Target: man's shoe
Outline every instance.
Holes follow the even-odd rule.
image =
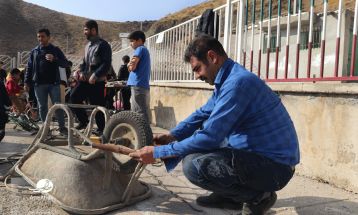
[[[263,193],[262,199],[257,202],[254,201],[250,203],[244,203],[242,211],[242,215],[264,215],[275,203],[277,199],[277,194],[274,192],[268,192],[264,194]]]
[[[65,127],[60,127],[59,130],[60,135],[65,136],[69,135],[68,134],[68,129]]]
[[[75,128],[75,129],[80,130],[85,129],[87,126],[88,125],[80,122]]]
[[[224,197],[215,193],[213,193],[207,196],[201,196],[196,199],[197,204],[201,206],[215,208],[238,210],[241,210],[243,206],[243,203],[241,202],[236,202],[233,200],[229,198]]]

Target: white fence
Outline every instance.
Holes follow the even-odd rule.
[[[312,1],[308,10],[302,11],[302,0],[292,1],[298,4],[291,5],[290,1],[275,1],[275,7],[272,0],[268,0],[268,6],[262,1],[228,1],[227,4],[214,9],[215,15],[215,28],[218,32],[216,36],[223,45],[230,58],[234,59],[261,78],[271,82],[336,81],[358,80],[358,48],[356,44],[357,38],[357,17],[358,0],[354,2],[345,2],[346,6],[341,7],[344,3],[340,0],[334,11],[327,11],[328,5],[327,1],[317,2]],[[146,43],[151,55],[152,68],[151,81],[175,82],[180,81],[195,81],[194,76],[188,64],[184,63],[183,58],[185,50],[188,44],[194,37],[196,28],[200,17],[196,17],[148,38]],[[113,59],[120,59],[124,54],[128,54],[129,48],[115,53]],[[281,2],[285,2],[288,7],[284,9],[285,15],[281,13]],[[322,10],[318,9],[318,13],[314,12],[316,7],[320,5]],[[325,30],[328,25],[330,30]],[[256,8],[260,8],[258,13]],[[341,9],[346,7],[350,9]]]

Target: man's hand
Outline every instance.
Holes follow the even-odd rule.
[[[145,164],[150,164],[155,162],[154,153],[154,146],[146,146],[142,148],[138,150],[137,150],[134,152],[129,154],[129,156],[136,160]]]
[[[86,79],[84,75],[80,69],[79,69],[75,71],[73,77],[78,81],[86,81]]]
[[[24,91],[29,92],[30,88],[28,84],[25,83],[24,86]]]
[[[90,85],[91,84],[95,84],[97,78],[96,78],[95,74],[92,74],[89,80]]]
[[[127,66],[129,71],[130,72],[134,71],[136,68],[139,62],[140,58],[135,56],[136,57],[133,57],[130,61]]]
[[[153,137],[153,145],[167,145],[167,144],[176,140],[175,137],[170,134],[155,134]]]
[[[45,59],[51,62],[53,62],[55,58],[54,55],[50,54],[46,54],[45,57]]]

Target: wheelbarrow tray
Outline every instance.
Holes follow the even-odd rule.
[[[131,179],[132,174],[126,174],[119,171],[113,170],[111,172],[109,185],[107,189],[103,186],[104,184],[105,158],[99,158],[87,161],[83,161],[58,153],[45,149],[39,148],[20,166],[15,167],[16,172],[22,176],[25,180],[33,186],[41,179],[45,178],[51,180],[54,186],[50,192],[46,193],[53,202],[65,210],[77,214],[99,214],[118,209],[143,200],[150,197],[151,191],[150,187],[144,183],[136,180],[132,181],[131,192],[130,198],[124,202],[122,197],[124,192]]]

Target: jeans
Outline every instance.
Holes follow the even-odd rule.
[[[50,96],[50,98],[53,104],[60,103],[61,103],[60,86],[59,84],[53,85],[55,84],[40,84],[34,86],[35,95],[37,99],[38,106],[41,120],[43,122],[45,122],[48,111],[48,96]],[[62,128],[65,126],[64,115],[64,114],[63,110],[57,110],[56,113],[56,117],[58,121],[59,127]]]
[[[79,82],[77,86],[72,90],[70,97],[70,102],[74,104],[83,104],[84,101],[88,101],[90,105],[96,105],[104,107],[105,105],[105,95],[104,97],[105,83],[103,82],[97,82],[94,84],[90,84],[87,82]],[[75,114],[80,123],[85,125],[89,122],[87,114],[85,110],[86,109],[78,108],[73,108],[73,111]],[[105,126],[105,120],[104,115],[102,112],[98,112],[95,117],[97,126],[99,131],[103,131]]]
[[[131,99],[130,97],[131,105],[131,111],[141,113],[139,114],[143,114],[144,118],[149,122],[150,122],[149,113],[150,97],[150,93],[149,89],[144,88],[140,87],[131,86]]]
[[[262,193],[276,191],[282,189],[289,181],[293,177],[294,169],[287,165],[277,163],[266,157],[242,150],[224,148],[214,152],[190,154],[185,157],[183,161],[183,172],[187,179],[192,183],[202,188],[213,192],[224,197],[229,198],[237,202],[251,202],[263,195]]]

